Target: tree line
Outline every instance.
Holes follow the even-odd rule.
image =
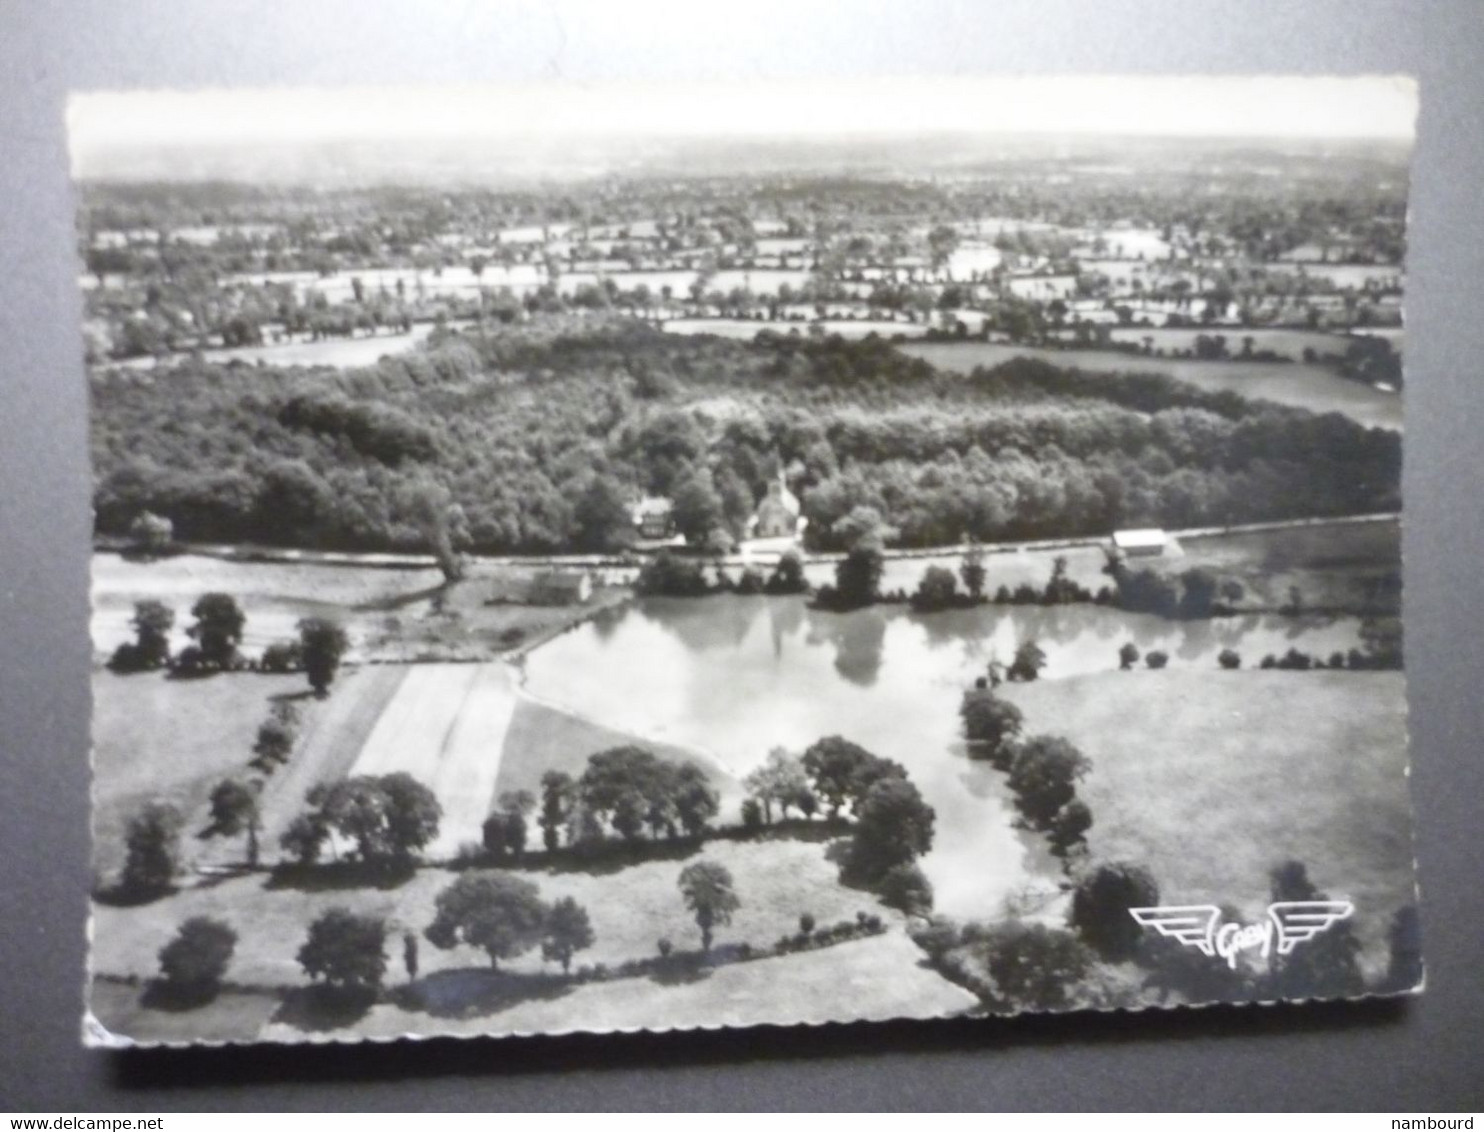
[[[1192,389],[1161,376],[1086,375],[1022,359],[965,378],[939,374],[881,341],[762,339],[755,343],[682,338],[618,320],[598,320],[585,330],[559,319],[478,335],[435,335],[426,350],[344,372],[184,363],[150,380],[118,370],[93,375],[93,448],[98,531],[121,537],[145,510],[169,519],[178,538],[369,550],[426,548],[422,509],[408,503],[409,484],[434,483],[455,513],[445,526],[454,545],[486,553],[614,550],[634,539],[629,505],[643,493],[669,496],[691,544],[721,549],[744,533],[747,520],[780,471],[801,497],[812,547],[845,549],[840,522],[861,505],[878,509],[904,546],[1086,534],[1137,524],[1182,527],[1392,509],[1399,493],[1399,438],[1332,414],[1323,416]]]

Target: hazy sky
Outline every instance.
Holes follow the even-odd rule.
[[[617,84],[562,83],[446,88],[347,88],[74,94],[68,112],[74,172],[82,177],[104,173],[100,155],[165,146],[299,144],[342,140],[558,138],[569,135],[628,137],[821,137],[856,134],[909,136],[916,133],[1037,133],[1228,137],[1411,139],[1418,101],[1413,80],[1397,77],[1115,77],[981,78],[946,77],[832,81]]]

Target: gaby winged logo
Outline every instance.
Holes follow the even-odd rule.
[[[1345,900],[1278,901],[1269,905],[1266,919],[1250,924],[1222,922],[1222,910],[1213,905],[1154,906],[1129,909],[1130,915],[1141,925],[1155,928],[1161,935],[1172,938],[1211,957],[1224,959],[1234,970],[1240,954],[1255,950],[1263,959],[1274,953],[1284,956],[1338,922],[1353,915],[1353,904]]]

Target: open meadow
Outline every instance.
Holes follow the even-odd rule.
[[[157,672],[121,676],[99,671],[93,679],[93,868],[99,877],[109,877],[122,865],[124,830],[129,819],[149,801],[174,804],[187,819],[185,842],[193,857],[200,844],[192,835],[205,826],[205,810],[210,791],[220,780],[244,774],[259,726],[267,716],[275,696],[297,696],[308,691],[302,677],[247,674],[176,680]]]
[[[889,925],[885,935],[798,955],[727,966],[667,985],[645,976],[566,990],[561,1001],[591,1001],[594,1009],[538,1028],[672,1027],[719,1023],[822,1021],[830,1016],[830,1004],[846,985],[860,1017],[933,1016],[962,1011],[973,998],[920,965],[921,954],[902,934],[902,918],[870,894],[841,886],[827,854],[829,840],[778,836],[749,841],[718,840],[643,863],[587,871],[553,868],[504,870],[537,884],[545,901],[571,896],[589,912],[596,941],[575,962],[608,965],[656,956],[657,940],[670,939],[679,953],[699,948],[700,935],[676,885],[685,865],[703,859],[728,868],[741,904],[731,923],[717,928],[718,944],[746,942],[759,949],[797,931],[802,913],[812,914],[821,927],[873,912]],[[98,981],[94,1009],[104,1023],[129,1033],[135,1024],[168,1041],[173,1029],[140,1004],[141,989],[158,970],[157,955],[180,922],[192,916],[209,915],[230,924],[240,936],[230,975],[233,984],[255,993],[233,993],[213,1008],[214,1027],[244,1038],[266,1019],[264,1003],[300,983],[297,955],[306,924],[332,906],[385,918],[395,933],[421,931],[433,918],[435,897],[460,874],[443,868],[425,868],[392,887],[297,887],[254,874],[197,883],[155,902],[148,917],[133,909],[96,906],[92,969],[116,981]],[[442,952],[423,941],[419,968],[430,994],[448,997],[454,984],[502,983],[497,1005],[482,1009],[478,986],[452,995],[462,1006],[443,1018],[419,1018],[414,1028],[397,1005],[377,1006],[370,1015],[374,1030],[405,1031],[519,1032],[536,1028],[541,1006],[510,990],[553,969],[534,952],[504,963],[494,976],[483,953],[465,946]],[[386,980],[393,988],[406,981],[395,965]]]
[[[1373,977],[1386,966],[1386,932],[1393,913],[1416,900],[1407,780],[1406,709],[1402,674],[1395,672],[1222,671],[1211,669],[1116,672],[1008,686],[1005,695],[1025,713],[1027,732],[1064,734],[1092,760],[1092,770],[1078,789],[1094,817],[1087,844],[1092,861],[1129,861],[1147,866],[1159,884],[1161,902],[1232,904],[1255,920],[1269,901],[1269,872],[1284,861],[1299,860],[1322,892],[1354,901],[1362,967]]]
[[[1265,400],[1318,413],[1339,412],[1366,426],[1400,430],[1402,426],[1402,397],[1341,376],[1323,365],[1298,363],[1146,357],[1108,350],[1052,349],[987,342],[916,342],[903,344],[898,348],[909,356],[922,359],[940,370],[967,374],[977,367],[990,368],[1017,357],[1038,359],[1063,368],[1074,368],[1091,373],[1152,373],[1164,375],[1211,392],[1233,392],[1252,400]]]

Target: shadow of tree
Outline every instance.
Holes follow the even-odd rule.
[[[285,702],[292,703],[316,698],[316,694],[311,687],[297,692],[282,692],[271,694],[268,698],[270,702],[278,703]]]
[[[182,1013],[201,1008],[217,999],[221,988],[215,984],[184,986],[172,983],[164,979],[153,979],[147,983],[140,997],[140,1004],[149,1009],[172,1013]]]
[[[394,612],[426,600],[434,600],[441,594],[446,594],[456,583],[445,581],[438,584],[418,590],[359,604],[352,607],[355,612],[367,613],[384,612]]]
[[[92,898],[95,903],[106,906],[123,908],[143,906],[173,895],[179,891],[178,887],[173,885],[162,888],[144,890],[127,887],[120,882],[94,889]]]
[[[387,997],[402,1010],[424,1013],[443,1018],[468,1018],[496,1013],[524,1002],[553,1000],[569,995],[576,983],[556,974],[534,974],[498,971],[478,968],[462,968],[432,973],[413,983],[394,989]]]
[[[307,865],[292,863],[280,864],[269,874],[264,887],[269,890],[292,890],[304,892],[328,892],[372,888],[385,891],[400,887],[416,875],[416,867],[412,862],[387,863],[350,861]]]
[[[675,986],[696,984],[705,981],[711,977],[717,968],[698,954],[671,955],[649,975],[650,981],[663,986]]]
[[[656,861],[680,861],[689,859],[704,850],[704,842],[690,839],[652,842],[644,841],[629,845],[621,843],[603,842],[601,848],[589,854],[578,850],[550,856],[544,864],[545,871],[555,874],[570,873],[581,873],[589,875],[610,875],[635,865]]]
[[[361,1020],[376,1000],[374,993],[363,991],[348,991],[319,985],[293,988],[285,992],[272,1020],[305,1032],[323,1032],[347,1027]]]

